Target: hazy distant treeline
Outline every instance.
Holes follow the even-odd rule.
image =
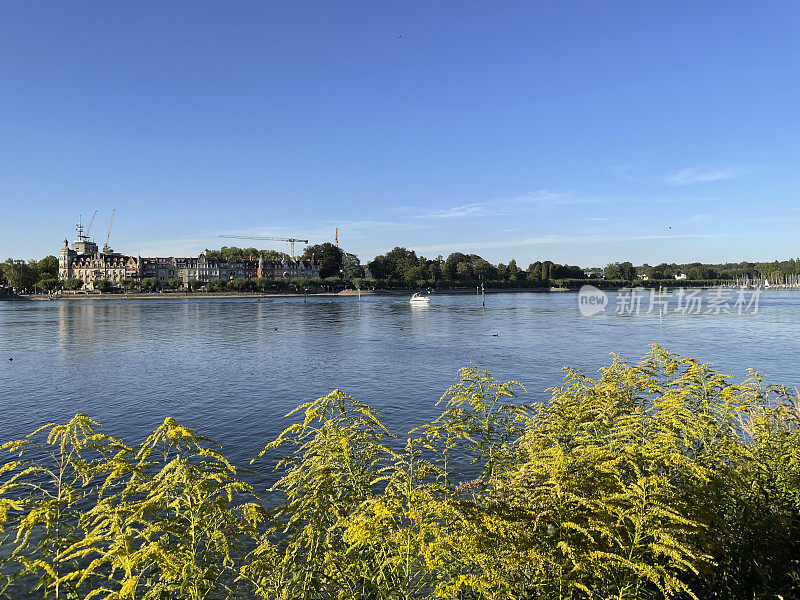
[[[307,246],[298,259],[313,260],[320,265],[320,279],[326,287],[396,288],[427,287],[442,289],[472,287],[479,285],[489,288],[531,288],[580,285],[585,278],[618,284],[646,279],[651,282],[674,282],[677,276],[686,275],[681,284],[709,284],[746,279],[776,282],[800,277],[800,259],[769,262],[708,263],[663,263],[652,266],[646,263],[638,266],[629,261],[611,263],[603,267],[587,268],[544,260],[520,267],[515,259],[495,264],[476,254],[452,253],[446,257],[426,258],[407,248],[397,247],[362,266],[359,257],[329,243]],[[20,290],[52,290],[62,286],[75,287],[77,281],[58,282],[58,259],[54,256],[48,256],[38,261],[8,260],[0,265],[0,284]],[[219,249],[205,249],[206,257],[214,259],[241,259],[290,260],[289,255],[275,250],[223,246]],[[241,282],[224,286],[233,289],[245,288],[256,290],[259,286]],[[131,280],[124,283],[129,290],[135,284]]]

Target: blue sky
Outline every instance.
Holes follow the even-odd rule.
[[[477,253],[495,262],[515,258],[522,266],[539,258],[593,267],[617,260],[642,262],[771,260],[799,255],[800,204],[798,179],[800,127],[800,4],[796,2],[617,2],[613,1],[437,2],[247,2],[243,1],[63,2],[10,0],[0,5],[0,257],[38,258],[57,251],[79,216],[99,211],[92,234],[102,243],[112,208],[118,209],[110,245],[129,254],[190,255],[221,245],[218,233],[307,237],[313,242],[330,241],[339,225],[341,245],[366,260],[399,244],[431,257],[457,250]]]

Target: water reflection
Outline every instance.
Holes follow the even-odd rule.
[[[338,387],[381,410],[390,426],[402,433],[438,413],[434,403],[453,380],[459,367],[472,363],[490,369],[498,378],[522,380],[530,392],[527,401],[547,398],[545,389],[561,381],[563,365],[573,365],[592,373],[608,361],[612,350],[637,359],[654,341],[678,352],[713,362],[724,371],[740,376],[750,366],[771,372],[774,382],[800,384],[794,361],[799,349],[800,293],[771,292],[763,297],[759,314],[750,316],[710,315],[624,317],[611,313],[587,319],[579,315],[574,294],[489,294],[485,309],[474,295],[436,295],[429,305],[413,305],[404,297],[277,299],[273,302],[256,302],[251,299],[108,301],[0,303],[0,358],[13,356],[15,361],[0,360],[0,395],[5,417],[0,423],[0,440],[15,437],[45,422],[67,418],[80,410],[104,422],[111,432],[135,439],[144,436],[169,415],[222,441],[230,452],[246,461],[285,426],[282,416],[294,407]]]

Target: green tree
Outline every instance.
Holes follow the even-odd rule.
[[[140,284],[143,291],[149,292],[156,291],[160,288],[160,283],[156,278],[148,277],[142,279]]]
[[[414,285],[414,282],[425,277],[424,271],[428,261],[418,258],[415,252],[402,247],[396,247],[384,255],[378,256],[367,265],[374,278],[405,282],[408,285]],[[422,272],[416,269],[422,266]]]
[[[528,268],[528,279],[535,282],[544,280],[542,273],[542,261],[537,261],[530,264]]]
[[[454,281],[458,280],[457,265],[460,263],[464,263],[471,264],[468,256],[459,252],[455,252],[450,254],[444,262],[443,267],[443,274],[447,280]]]
[[[508,264],[507,270],[508,276],[508,280],[513,282],[517,280],[520,274],[521,270],[518,266],[515,259],[511,259]]]
[[[488,281],[496,279],[498,276],[498,269],[493,265],[487,261],[479,257],[475,262],[473,266],[473,270],[478,279],[482,281]]]
[[[342,257],[342,279],[345,281],[350,282],[355,278],[363,276],[363,269],[361,266],[359,258],[355,254],[349,253],[344,253]]]
[[[474,277],[472,266],[468,261],[462,261],[456,264],[455,275],[454,280],[463,283],[471,282]]]
[[[341,287],[342,282],[340,278],[336,277],[329,277],[322,280],[323,286],[327,288],[330,292],[334,290]]]
[[[120,282],[120,286],[127,291],[130,291],[135,285],[135,280],[131,278],[123,278]]]
[[[305,247],[301,260],[315,260],[320,266],[320,277],[324,278],[333,277],[340,277],[342,272],[344,252],[339,248],[328,242],[324,243]]]
[[[52,291],[58,287],[59,283],[58,279],[52,278],[40,279],[36,286],[48,291]]]
[[[254,278],[250,280],[250,282],[252,289],[260,292],[264,292],[270,289],[272,283],[269,279],[263,278]]]
[[[69,278],[65,280],[64,285],[65,289],[73,291],[79,290],[83,288],[84,283],[81,279],[75,278]]]
[[[307,279],[307,286],[310,287],[314,287],[318,288],[323,286],[324,284],[323,280],[321,278],[317,277],[318,278],[311,278]]]
[[[110,292],[113,288],[112,283],[105,279],[98,279],[93,282],[94,289],[105,293]]]
[[[622,273],[619,262],[615,262],[607,265],[604,269],[604,278],[609,280],[622,279]]]
[[[556,265],[551,261],[547,260],[542,262],[542,267],[541,265],[542,273],[542,280],[549,281],[555,278],[555,271]]]
[[[435,261],[428,261],[426,265],[426,277],[430,280],[435,283],[440,281],[444,279],[442,268],[443,261],[441,261],[441,257]]]
[[[176,290],[182,287],[183,283],[181,279],[177,278],[169,278],[167,283],[170,288],[174,290]]]
[[[224,246],[220,249],[216,250],[205,249],[204,253],[207,259],[220,260],[258,260],[260,257],[268,261],[287,261],[291,259],[288,254],[274,250],[258,250],[252,247],[248,248],[241,248],[234,246]]]
[[[59,265],[58,258],[52,255],[48,255],[35,264],[41,278],[58,279]]]
[[[628,261],[619,263],[619,268],[620,278],[629,281],[631,281],[637,278],[636,270],[632,263]]]
[[[504,281],[508,280],[508,266],[503,263],[498,263],[497,268],[497,275],[498,279]]]
[[[239,278],[235,278],[228,283],[229,288],[237,292],[245,292],[250,290],[251,286],[250,281],[245,279]]]
[[[563,265],[555,265],[554,272],[554,278],[559,279],[582,279],[586,278],[584,270],[577,266]]]
[[[379,255],[369,262],[367,266],[374,278],[381,279],[387,279],[390,275],[390,266],[384,255]]]
[[[9,259],[3,264],[3,274],[10,287],[17,289],[19,291],[28,291],[33,289],[39,278],[39,273],[35,267],[20,260],[17,261]]]

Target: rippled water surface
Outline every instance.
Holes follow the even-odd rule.
[[[740,377],[748,366],[768,372],[776,383],[800,384],[796,366],[800,348],[800,292],[782,291],[762,294],[758,314],[720,314],[618,315],[610,311],[589,318],[579,315],[576,294],[488,294],[485,310],[474,295],[437,295],[427,307],[411,306],[405,296],[376,296],[302,299],[144,300],[101,300],[38,302],[0,302],[0,440],[16,438],[47,422],[66,419],[83,411],[129,442],[137,442],[169,415],[223,443],[228,457],[246,462],[286,425],[283,415],[299,404],[322,395],[337,387],[378,408],[397,432],[404,432],[436,414],[434,403],[454,380],[458,368],[472,363],[489,369],[498,378],[519,380],[528,388],[528,401],[546,398],[545,388],[560,383],[564,364],[594,372],[608,361],[612,350],[636,360],[654,343],[717,365],[720,370]]]

